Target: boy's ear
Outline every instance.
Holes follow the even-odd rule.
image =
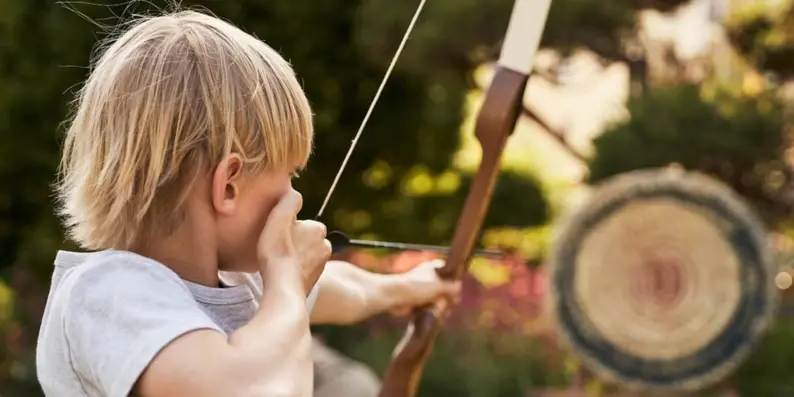
[[[243,161],[239,154],[231,153],[222,160],[215,169],[212,180],[211,193],[213,206],[216,211],[224,215],[232,215],[235,211],[240,192],[242,180]]]

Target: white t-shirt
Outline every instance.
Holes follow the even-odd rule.
[[[91,397],[127,397],[143,371],[159,351],[176,338],[190,331],[202,329],[216,330],[227,335],[248,322],[258,308],[263,286],[261,277],[257,274],[220,272],[224,288],[211,288],[183,280],[166,266],[149,258],[125,251],[106,251],[94,253],[79,253],[60,251],[57,256],[49,294],[37,343],[36,362],[38,379],[46,396]],[[310,311],[316,297],[316,287],[306,301]]]

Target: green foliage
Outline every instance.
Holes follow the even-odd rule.
[[[783,107],[773,94],[756,97],[738,97],[721,94],[712,99],[705,99],[697,86],[681,85],[655,88],[641,96],[630,100],[628,107],[630,118],[609,128],[594,140],[595,155],[590,161],[589,182],[597,182],[617,174],[643,168],[660,167],[675,163],[689,169],[708,173],[724,181],[757,207],[772,223],[791,213],[791,203],[787,193],[792,174],[784,160],[787,141],[784,131]]]
[[[86,28],[64,34],[74,16],[64,12],[58,12],[50,1],[15,2],[4,0],[0,2],[0,36],[4,37],[0,52],[0,154],[0,178],[5,188],[0,193],[0,266],[5,268],[14,262],[19,247],[25,244],[28,237],[34,236],[40,224],[52,224],[51,193],[50,184],[58,159],[58,127],[66,111],[66,101],[62,93],[84,76],[84,69],[65,66],[84,64],[93,38]]]
[[[760,3],[746,7],[736,13],[727,25],[728,36],[735,49],[754,67],[774,74],[781,79],[788,79],[794,76],[794,5],[791,1],[779,2],[777,7]]]
[[[355,235],[361,235],[406,241],[420,241],[437,244],[449,243],[457,220],[472,182],[472,176],[448,172],[436,178],[420,173],[409,173],[408,179],[412,181],[400,186],[400,191],[378,203],[372,203],[376,208],[373,215],[359,208],[354,208],[349,212],[339,209],[336,225],[346,232]],[[484,228],[505,226],[522,227],[542,225],[549,221],[549,209],[537,180],[514,172],[504,170],[497,179],[493,201],[499,204],[490,207],[484,220]],[[421,232],[417,233],[418,221],[422,221]],[[445,181],[451,185],[445,189]],[[421,188],[424,183],[427,187]]]
[[[595,0],[566,0],[552,2],[552,6],[544,35],[541,41],[542,45],[565,51],[583,48],[594,52],[608,61],[624,60],[623,40],[634,26],[635,0],[615,0],[607,2]]]
[[[791,358],[794,354],[794,320],[789,316],[778,319],[772,331],[755,351],[748,361],[744,364],[731,379],[731,383],[735,385],[741,396],[763,397],[794,396],[794,379],[790,376],[794,370],[794,363]]]
[[[413,47],[404,53],[400,65],[404,69],[422,72],[429,68],[442,70],[445,74],[449,70],[470,70],[482,63],[495,60],[500,49],[514,1],[510,0],[479,1],[475,0],[439,0],[427,2],[425,12],[415,28],[411,43]],[[634,0],[616,0],[607,2],[595,0],[553,0],[541,43],[542,47],[552,47],[564,52],[585,47],[608,60],[624,59],[621,39],[633,26]],[[395,3],[388,0],[365,0],[358,21],[361,47],[377,61],[384,65],[390,58],[405,29],[406,22],[415,9],[417,1]]]
[[[563,386],[566,381],[561,368],[549,362],[549,357],[545,355],[537,341],[516,335],[494,335],[457,329],[453,331],[445,331],[439,337],[425,367],[418,395],[420,397],[446,396],[467,397],[511,397],[532,395],[531,391],[551,387]],[[386,334],[372,337],[361,343],[351,352],[352,356],[369,364],[379,373],[383,373],[389,361],[391,353],[400,338],[395,334]]]

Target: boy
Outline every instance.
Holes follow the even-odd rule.
[[[331,252],[322,223],[296,220],[302,197],[291,188],[291,179],[306,163],[312,147],[313,133],[310,106],[289,64],[265,44],[221,20],[195,12],[180,12],[139,21],[104,50],[81,92],[66,137],[58,190],[61,212],[71,237],[92,253],[59,252],[37,347],[37,374],[47,396],[311,396],[312,388],[310,323],[352,323],[379,312],[415,306],[456,295],[461,285],[439,281],[432,261],[402,275],[374,275],[344,262],[327,262]]]

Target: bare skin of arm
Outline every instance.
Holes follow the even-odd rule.
[[[312,324],[350,324],[360,321],[378,313],[386,311],[395,306],[405,283],[402,277],[371,273],[346,262],[336,261],[330,261],[318,282],[318,294],[310,318]]]
[[[455,298],[460,290],[460,282],[444,282],[436,276],[435,268],[443,264],[442,260],[427,262],[408,272],[400,274],[381,274],[373,273],[349,263],[341,261],[332,261],[327,263],[324,271],[318,282],[318,296],[310,316],[311,324],[352,324],[387,311],[402,311],[425,304],[442,297]]]
[[[206,330],[195,331],[178,338],[163,349],[151,363],[138,382],[139,396],[150,397],[188,395],[193,396],[271,396],[275,397],[312,396],[311,375],[312,371],[311,340],[302,284],[297,284],[293,287],[268,288],[258,312],[249,323],[239,329],[229,337],[214,331]]]
[[[311,397],[313,387],[313,372],[309,318],[305,304],[307,287],[315,283],[331,253],[330,243],[325,240],[325,227],[317,222],[305,221],[295,222],[295,217],[302,203],[300,195],[292,190],[271,212],[260,240],[260,262],[268,264],[261,269],[266,285],[259,309],[250,321],[228,337],[215,331],[199,330],[181,336],[162,349],[139,378],[136,390],[141,397],[202,396],[220,396]]]

